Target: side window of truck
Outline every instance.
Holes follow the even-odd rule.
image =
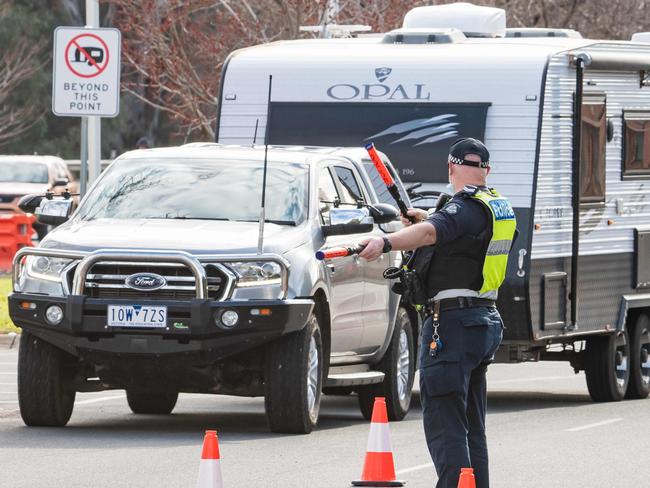
[[[356,204],[359,202],[365,203],[364,196],[352,170],[348,168],[340,166],[336,166],[334,168],[342,190],[341,201],[346,204]]]
[[[318,193],[319,195],[319,207],[322,224],[329,225],[330,221],[330,209],[334,206],[332,202],[339,198],[335,184],[329,169],[330,168],[324,167],[320,169]]]

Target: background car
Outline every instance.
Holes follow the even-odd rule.
[[[73,193],[77,193],[78,185],[64,161],[60,158],[52,156],[6,155],[8,156],[0,156],[0,212],[20,212],[18,202],[21,197],[28,194],[44,194],[48,189],[52,189],[55,193],[61,193],[67,188]],[[36,222],[34,227],[38,234],[39,241],[46,235],[48,226]]]

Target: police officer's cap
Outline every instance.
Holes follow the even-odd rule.
[[[479,140],[472,138],[462,138],[457,140],[451,145],[448,159],[449,163],[484,168],[489,168],[489,152],[485,145]],[[477,154],[480,158],[480,162],[464,159],[467,154]]]

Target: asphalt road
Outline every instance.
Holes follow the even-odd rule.
[[[194,487],[204,429],[218,429],[225,488],[244,487],[321,488],[348,487],[351,479],[360,476],[369,427],[358,411],[356,397],[325,397],[318,430],[306,437],[270,434],[265,425],[262,400],[183,394],[173,414],[166,417],[132,415],[121,391],[80,394],[69,426],[60,429],[28,428],[23,425],[17,409],[16,386],[16,350],[0,349],[0,486],[8,488],[29,487]],[[592,488],[649,487],[650,477],[647,469],[650,446],[650,400],[628,401],[612,404],[591,404],[582,375],[574,375],[568,365],[561,363],[493,365],[488,375],[490,384],[488,426],[493,488],[529,488],[588,487]],[[435,478],[421,429],[421,410],[417,393],[413,409],[404,421],[390,424],[397,472],[412,487],[433,487]]]

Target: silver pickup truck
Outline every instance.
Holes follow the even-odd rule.
[[[403,304],[382,275],[385,268],[400,263],[396,252],[370,263],[355,256],[323,261],[314,259],[317,251],[335,247],[354,247],[362,238],[396,230],[402,225],[380,178],[363,148],[268,147],[265,223],[261,242],[259,222],[265,148],[198,144],[179,147],[135,151],[119,156],[103,174],[70,217],[70,202],[59,198],[25,197],[22,205],[35,212],[43,223],[59,225],[37,248],[21,249],[14,261],[14,288],[9,297],[10,316],[22,330],[18,367],[20,412],[26,425],[64,426],[71,416],[76,392],[125,389],[133,413],[170,414],[180,392],[211,393],[265,397],[266,414],[271,431],[309,433],[317,423],[321,394],[348,394],[357,391],[363,416],[370,418],[374,396],[386,396],[390,419],[401,420],[409,409],[420,325],[417,313]]]

